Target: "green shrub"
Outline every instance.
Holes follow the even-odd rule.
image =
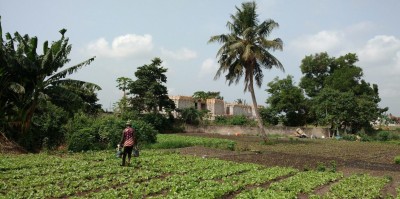
[[[104,147],[109,149],[111,148],[115,148],[118,143],[120,142],[122,134],[122,130],[126,127],[125,126],[126,121],[119,118],[111,115],[112,116],[107,116],[101,117],[96,119],[96,121],[94,125],[96,130],[98,134],[99,140],[96,141],[102,144]]]
[[[356,141],[357,140],[357,136],[353,134],[346,134],[342,136],[342,139],[345,140],[352,141]]]
[[[400,156],[396,156],[394,159],[395,164],[400,164]]]
[[[221,125],[248,125],[252,126],[256,125],[256,122],[254,120],[250,119],[243,115],[237,115],[233,116],[216,116],[214,122],[214,124]]]
[[[250,121],[246,116],[242,115],[237,115],[233,116],[231,119],[230,117],[230,122],[228,122],[232,125],[245,125],[250,123]]]
[[[387,141],[391,140],[391,136],[392,137],[390,132],[388,131],[380,131],[379,133],[378,131],[377,137],[376,135],[377,140],[382,141]]]
[[[228,124],[227,117],[223,116],[216,116],[214,122],[216,124],[224,125]]]
[[[361,138],[361,142],[362,141],[366,142],[373,141],[373,140],[370,136],[363,132],[359,132],[358,134]]]
[[[73,119],[68,123],[67,128],[68,133],[67,140],[68,149],[72,151],[81,151],[105,149],[111,149],[115,148],[122,138],[122,132],[125,127],[126,121],[112,115],[94,118],[81,113],[75,115]],[[132,123],[132,127],[134,128],[139,144],[155,143],[157,139],[157,132],[152,125],[140,120],[134,120]]]
[[[95,147],[96,139],[95,135],[95,131],[94,129],[89,127],[90,128],[83,128],[76,131],[76,133],[71,134],[68,139],[68,149],[71,151],[75,152],[93,150],[98,149]]]
[[[326,171],[326,167],[324,163],[320,162],[318,162],[317,165],[316,170],[321,172],[325,172]]]
[[[150,124],[160,133],[165,133],[169,132],[173,130],[174,119],[171,115],[167,117],[163,115],[158,113],[154,114],[155,113],[150,113],[148,114],[144,114],[142,118],[144,119],[142,120]]]
[[[42,101],[36,110],[32,119],[32,125],[29,132],[25,135],[20,137],[23,138],[18,142],[26,149],[32,151],[37,151],[41,149],[50,149],[55,148],[65,142],[65,131],[64,124],[68,121],[68,116],[67,112],[51,103]],[[42,141],[46,140],[45,145]]]
[[[156,129],[150,124],[144,121],[138,120],[132,122],[132,127],[135,129],[138,141],[139,144],[143,144],[154,143],[157,141],[157,135],[158,133]],[[122,128],[121,131],[122,133]]]

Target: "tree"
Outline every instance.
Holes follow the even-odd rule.
[[[125,77],[121,77],[117,78],[117,83],[118,83],[117,87],[121,90],[123,91],[123,95],[125,98],[126,94],[126,90],[128,89],[128,85],[132,83],[132,79]]]
[[[263,123],[260,117],[254,89],[254,82],[259,88],[262,85],[263,75],[262,69],[270,69],[274,67],[284,70],[283,66],[278,59],[271,54],[269,50],[282,50],[283,46],[283,41],[279,38],[271,40],[266,39],[274,29],[280,25],[271,19],[263,21],[260,24],[256,10],[256,2],[244,2],[241,8],[236,7],[237,12],[231,16],[231,21],[227,21],[227,26],[230,32],[227,34],[216,35],[211,37],[209,42],[218,42],[222,44],[221,48],[217,51],[217,56],[220,66],[214,78],[218,79],[222,73],[227,72],[225,77],[229,85],[233,83],[237,84],[244,75],[244,92],[249,91],[251,95],[254,109],[261,135],[266,142],[267,136],[264,129]]]
[[[209,92],[201,91],[197,91],[191,96],[194,98],[202,101],[206,101],[208,99],[218,99],[223,100],[223,98],[224,97],[220,96],[220,92],[216,92],[208,91]]]
[[[187,124],[196,125],[198,125],[204,116],[205,112],[195,109],[197,108],[189,107],[191,108],[186,108],[179,110],[180,114],[180,119]]]
[[[89,90],[100,90],[101,88],[95,84],[79,80],[67,79],[65,77],[90,64],[95,59],[93,57],[76,65],[72,66],[60,71],[59,70],[69,62],[68,56],[71,50],[71,45],[68,43],[69,39],[65,37],[66,29],[59,30],[61,37],[58,41],[52,42],[50,46],[47,40],[43,44],[43,54],[37,54],[37,47],[38,41],[37,37],[30,37],[27,35],[21,36],[18,32],[14,33],[14,37],[9,33],[5,34],[6,40],[3,39],[2,29],[0,24],[1,43],[0,58],[1,68],[1,81],[8,85],[2,89],[0,96],[1,105],[5,107],[1,109],[1,120],[3,120],[16,131],[23,134],[29,131],[32,122],[32,118],[38,105],[41,100],[48,100],[59,105],[71,103],[82,99],[76,91]],[[56,102],[65,99],[69,100],[61,103]]]
[[[163,110],[171,110],[175,109],[175,105],[173,101],[168,97],[168,93],[167,88],[162,84],[167,82],[167,78],[165,74],[167,71],[167,69],[161,66],[162,62],[160,58],[154,58],[151,64],[139,67],[135,73],[137,80],[131,82],[128,86],[129,94],[133,95],[130,100],[132,107],[140,112],[150,112],[157,113]]]
[[[270,105],[271,112],[277,113],[277,116],[283,118],[283,123],[287,126],[303,126],[306,122],[307,107],[305,102],[306,100],[304,95],[302,89],[294,85],[293,76],[288,75],[286,78],[281,80],[277,77],[272,81],[268,85],[269,88],[265,90],[271,95],[265,102]]]
[[[312,103],[312,109],[315,116],[316,123],[321,125],[330,124],[331,128],[340,129],[345,131],[356,132],[364,127],[370,127],[370,122],[376,120],[383,112],[387,111],[387,108],[379,108],[380,99],[377,85],[371,85],[362,79],[363,75],[362,69],[354,64],[358,61],[357,55],[352,53],[347,54],[338,58],[330,57],[326,52],[314,55],[306,56],[302,61],[301,70],[305,76],[301,80],[300,85],[311,99]]]
[[[235,100],[235,102],[236,104],[247,105],[247,103],[245,99],[244,99],[239,98]]]
[[[308,56],[303,59],[300,67],[302,72],[304,76],[301,79],[299,86],[304,89],[306,94],[310,97],[316,96],[322,89],[326,78],[332,71],[331,67],[333,64],[334,59],[329,57],[329,56],[326,52]]]
[[[116,86],[121,90],[123,91],[123,96],[119,102],[117,104],[120,112],[123,114],[125,109],[127,108],[128,104],[128,99],[126,95],[126,90],[128,90],[128,85],[132,83],[132,79],[125,77],[121,77],[117,78],[117,80],[118,85]]]

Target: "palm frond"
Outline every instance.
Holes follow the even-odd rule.
[[[50,98],[52,102],[63,107],[68,106],[72,103],[79,104],[83,102],[82,98],[81,98],[77,92],[65,87],[61,86],[52,86],[48,88],[47,93]]]
[[[0,18],[0,43],[3,44],[3,33],[2,35],[3,31],[2,33],[1,19],[1,15]]]
[[[25,93],[25,88],[21,85],[17,83],[13,82],[11,82],[9,88],[11,90],[16,93],[21,94]]]
[[[79,80],[69,79],[63,79],[51,83],[52,86],[56,86],[72,88],[79,90],[87,90],[92,91],[101,90],[101,87],[96,84]]]
[[[66,76],[71,74],[77,71],[84,66],[89,65],[93,60],[94,62],[95,57],[93,57],[76,65],[68,68],[55,74],[48,79],[47,82],[50,83],[54,82],[58,80],[66,77]]]
[[[282,70],[283,72],[285,71],[283,66],[281,62],[268,51],[265,49],[263,49],[260,53],[260,55],[257,60],[258,60],[263,67],[267,69],[272,69],[270,68],[275,67],[278,69]]]
[[[263,22],[257,27],[257,31],[258,33],[261,37],[265,37],[269,36],[273,29],[279,28],[279,24],[273,20],[272,19],[268,19]]]
[[[274,50],[283,50],[283,41],[279,38],[275,38],[274,40],[260,39],[259,38],[259,42],[263,48]]]
[[[218,42],[220,43],[224,43],[228,41],[228,36],[224,34],[220,34],[222,35],[217,35],[213,36],[209,39],[208,43]]]

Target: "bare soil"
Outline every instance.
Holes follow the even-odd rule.
[[[19,154],[26,153],[26,150],[24,149],[16,143],[11,140],[7,139],[5,135],[1,132],[0,133],[0,153],[9,154]]]
[[[389,195],[396,196],[396,188],[400,186],[400,165],[394,163],[394,157],[400,155],[400,146],[395,144],[391,144],[372,142],[359,142],[341,141],[329,139],[317,139],[277,137],[270,138],[268,144],[263,144],[261,138],[256,136],[233,136],[212,134],[200,133],[183,134],[185,135],[194,136],[221,138],[233,140],[237,142],[235,151],[216,149],[204,147],[189,147],[176,150],[181,154],[199,156],[207,158],[217,158],[230,161],[241,162],[248,162],[268,166],[277,166],[292,167],[301,170],[319,169],[334,170],[341,172],[346,176],[359,173],[367,173],[374,176],[386,177],[392,179],[382,191],[383,195]],[[328,191],[331,184],[317,188],[315,194],[322,194]]]

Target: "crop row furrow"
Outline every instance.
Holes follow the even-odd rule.
[[[339,183],[334,184],[326,194],[322,196],[317,196],[313,195],[309,198],[317,199],[316,198],[361,198],[365,199],[374,198],[378,198],[382,197],[380,193],[381,189],[390,181],[386,178],[379,177],[375,177],[365,174],[355,174],[351,176],[343,179],[338,182]]]
[[[317,187],[335,180],[344,176],[340,173],[321,172],[313,171],[309,171],[307,172],[301,172],[293,176],[288,178],[271,184],[268,189],[258,188],[246,191],[243,192],[237,195],[237,198],[296,198],[298,194],[303,193],[309,193]]]

